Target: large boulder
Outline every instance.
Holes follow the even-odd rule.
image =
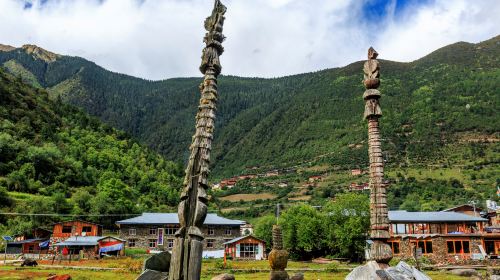
[[[170,266],[171,254],[167,251],[156,254],[153,255],[144,261],[143,270],[152,270],[160,272],[168,272]]]
[[[269,263],[270,263],[270,267],[274,270],[284,270],[287,266],[287,262],[289,254],[287,250],[281,250],[273,249],[270,253],[268,257]]]
[[[211,279],[212,280],[235,280],[235,279],[234,275],[225,273],[226,274],[221,274],[216,276]]]
[[[391,267],[387,268],[378,264],[377,262],[373,261],[369,261],[368,263],[362,266],[357,267],[344,279],[349,280],[432,280],[429,277],[415,268],[402,261],[395,267]]]
[[[289,280],[289,276],[287,272],[283,270],[272,270],[270,274],[270,280]]]

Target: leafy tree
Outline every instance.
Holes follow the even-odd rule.
[[[276,219],[277,218],[272,215],[268,215],[258,219],[254,226],[254,232],[255,236],[265,241],[266,243],[266,248],[271,249],[272,247],[272,228],[276,223]]]

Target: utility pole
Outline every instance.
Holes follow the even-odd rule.
[[[201,97],[196,118],[196,131],[193,137],[190,149],[191,154],[187,166],[178,211],[180,229],[175,233],[175,237],[169,272],[169,280],[200,280],[204,237],[201,230],[207,214],[207,207],[208,199],[207,195],[210,154],[212,146],[216,107],[218,98],[217,83],[217,78],[221,71],[219,57],[223,52],[222,42],[226,39],[222,33],[226,8],[219,0],[215,0],[214,7],[211,15],[204,21],[204,26],[207,31],[204,38],[206,46],[203,50],[200,70],[204,75],[204,80],[200,86]]]
[[[378,54],[371,46],[368,51],[368,59],[364,65],[364,84],[366,89],[363,95],[365,102],[365,107],[364,116],[368,123],[368,139],[370,168],[370,237],[373,242],[370,249],[371,259],[379,263],[387,264],[392,258],[392,250],[386,241],[389,237],[389,226],[386,187],[383,181],[384,173],[384,165],[379,125],[379,119],[382,115],[382,112],[379,101],[381,94],[377,89],[380,85],[379,72],[379,63],[376,59]]]

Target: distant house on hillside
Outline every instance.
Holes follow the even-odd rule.
[[[178,213],[143,213],[142,215],[134,218],[118,221],[116,223],[120,228],[120,238],[127,240],[127,247],[136,247],[154,250],[164,248],[170,251],[173,247],[174,235],[179,228]],[[205,236],[204,245],[204,250],[209,251],[220,250],[220,257],[222,257],[224,247],[223,243],[240,236],[240,226],[244,225],[245,221],[227,219],[214,214],[208,214],[205,220],[202,230]]]
[[[277,170],[272,170],[274,171],[269,171],[265,173],[265,177],[268,177],[279,176],[279,171]]]
[[[309,182],[312,183],[314,182],[321,181],[322,177],[321,175],[316,175],[314,176],[310,176],[308,179]]]
[[[360,184],[353,182],[352,182],[349,187],[349,190],[354,191],[360,191],[369,190],[369,183],[365,182],[365,183]]]
[[[351,175],[354,176],[358,176],[363,174],[363,171],[360,169],[352,169],[351,171]]]

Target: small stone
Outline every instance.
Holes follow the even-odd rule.
[[[72,278],[69,274],[65,274],[63,275],[56,275],[50,276],[50,277],[46,279],[48,280],[71,280]]]
[[[451,272],[449,273],[459,276],[464,276],[466,277],[477,276],[477,271],[473,269],[454,269],[449,271]]]
[[[216,276],[211,279],[212,280],[235,280],[235,279],[234,275],[225,273],[226,274],[221,274]]]
[[[500,275],[491,275],[490,278],[490,280],[500,280]]]
[[[293,275],[290,279],[291,280],[304,280],[304,274],[302,273],[297,273]]]

